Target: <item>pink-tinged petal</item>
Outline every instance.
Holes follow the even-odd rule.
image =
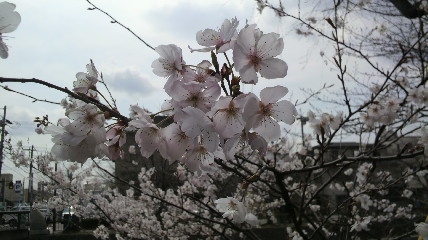
[[[248,125],[251,129],[253,121],[252,119],[256,114],[259,110],[259,101],[258,97],[254,94],[248,94],[247,99],[248,99],[245,105],[244,110],[242,116],[243,120],[247,123],[246,127],[246,129]]]
[[[214,131],[204,131],[203,138],[203,144],[207,151],[212,152],[216,150],[218,148],[220,141],[218,134]]]
[[[229,113],[224,111],[222,112],[218,112],[213,118],[213,123],[214,121],[216,131],[220,133],[220,135],[224,138],[229,138],[243,131],[244,126],[244,122],[241,115],[239,113],[232,115]]]
[[[114,128],[109,129],[106,134],[106,138],[108,139],[112,139],[119,135],[119,133],[117,129],[117,127],[112,127]]]
[[[191,149],[193,144],[192,143],[191,139],[185,135],[185,133],[181,131],[178,124],[174,123],[162,129],[166,144],[166,152],[169,157],[174,160],[179,160],[183,155],[186,151]]]
[[[70,124],[64,127],[65,130],[76,136],[84,136],[90,133],[90,128],[88,128],[88,125],[81,121],[75,121]]]
[[[78,109],[72,109],[68,111],[66,111],[66,117],[67,115],[69,119],[73,120],[84,119],[85,115],[86,115],[85,112]]]
[[[211,115],[217,114],[215,113],[220,109],[225,109],[229,107],[230,101],[232,101],[232,97],[230,96],[220,96],[219,100],[216,103],[212,108],[210,112],[211,112]]]
[[[199,45],[207,47],[218,45],[217,44],[220,38],[219,34],[217,31],[210,29],[206,29],[203,31],[198,31],[196,35],[196,41],[197,41]]]
[[[61,135],[61,140],[65,143],[71,146],[76,146],[80,144],[87,136],[86,135],[78,136],[72,134],[68,132],[65,132],[65,133]]]
[[[115,135],[115,136],[111,138],[106,138],[110,140],[105,144],[108,146],[116,145],[116,144],[118,141],[120,137],[120,135]]]
[[[268,33],[270,34],[266,34],[262,35],[257,44],[257,52],[259,56],[262,60],[275,57],[282,53],[284,46],[283,39],[279,38],[279,34],[275,33]]]
[[[120,156],[122,159],[123,151],[121,149],[114,145],[110,145],[112,146],[108,146],[108,156],[110,160],[115,160],[119,158]]]
[[[219,146],[216,151],[213,152],[215,158],[223,160],[227,160],[226,159],[225,155],[223,151]]]
[[[182,158],[180,161],[185,164],[190,172],[195,172],[200,170],[201,160],[200,162],[199,156],[200,158],[198,151],[196,150],[192,150],[187,152],[186,153]]]
[[[152,127],[144,127],[146,128],[139,129],[135,135],[135,139],[136,143],[140,146],[140,151],[142,156],[147,158],[151,156],[157,148],[159,141],[160,130],[156,128]]]
[[[173,81],[171,86],[171,90],[167,92],[171,97],[174,100],[178,102],[186,100],[190,95],[189,91],[186,89],[182,82],[178,81]]]
[[[229,160],[234,159],[234,156],[235,154],[243,149],[246,142],[246,139],[241,136],[243,135],[237,135],[233,137],[228,139],[225,144],[223,148],[223,150],[225,154],[226,159]]]
[[[237,29],[239,22],[236,17],[234,17],[231,22],[229,19],[225,19],[221,27],[219,34],[220,34],[220,38],[225,42],[230,41],[237,33],[236,29]]]
[[[241,30],[238,35],[236,44],[239,45],[240,48],[245,55],[249,55],[250,54],[255,50],[256,40],[254,35],[255,33],[255,29],[256,25],[254,24],[250,25],[245,28],[241,29]]]
[[[248,54],[244,53],[244,52],[240,46],[236,45],[234,47],[233,56],[234,66],[237,71],[240,71],[242,68],[247,67],[249,65],[253,66],[250,63],[250,58],[249,60]]]
[[[217,53],[223,53],[227,51],[228,50],[233,48],[236,41],[235,40],[231,40],[231,41],[222,45],[217,51]]]
[[[161,77],[166,77],[170,76],[174,74],[176,70],[172,67],[171,63],[164,59],[161,58],[153,61],[151,66],[153,69],[153,73]]]
[[[188,136],[192,138],[196,137],[196,136],[200,135],[203,129],[211,124],[210,120],[206,117],[204,112],[199,109],[192,107],[187,107],[183,109],[184,114],[182,121],[181,128],[186,134]]]
[[[248,65],[244,67],[243,67],[239,72],[241,79],[241,80],[243,83],[252,84],[257,84],[258,80],[258,78],[255,70],[253,65]]]
[[[119,146],[123,146],[126,142],[126,134],[121,134],[120,137],[119,142]]]
[[[170,45],[159,45],[159,46],[155,48],[155,50],[162,58],[169,59],[174,59],[174,58],[182,55],[182,51],[181,48],[173,44],[168,44]]]
[[[267,145],[268,147],[266,140],[262,137],[253,132],[252,133],[248,133],[248,139],[249,145],[250,145],[252,150],[257,150],[261,156],[265,156],[265,155],[267,151]]]
[[[275,120],[268,116],[264,116],[257,124],[256,126],[253,126],[253,130],[261,136],[266,139],[267,142],[276,140],[280,137],[281,133],[281,130],[279,125]]]
[[[288,67],[286,63],[283,60],[275,58],[271,58],[263,60],[259,63],[259,71],[261,76],[267,79],[283,78],[287,75]]]
[[[275,103],[280,99],[284,97],[288,92],[288,90],[286,87],[280,86],[277,86],[273,87],[267,87],[261,90],[260,95],[261,102],[266,105],[270,103]]]
[[[276,119],[276,120],[286,122],[284,123],[290,124],[294,123],[295,119],[295,118],[298,114],[296,109],[294,105],[290,102],[286,100],[282,100],[272,105],[271,112],[271,116]]]

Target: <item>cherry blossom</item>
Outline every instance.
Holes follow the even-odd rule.
[[[214,127],[221,137],[226,138],[232,137],[237,134],[241,133],[245,125],[245,123],[242,117],[243,109],[247,99],[245,95],[241,95],[234,99],[229,96],[225,97],[221,97],[217,102],[212,108],[211,111]]]
[[[281,78],[286,76],[288,68],[287,64],[282,60],[274,57],[280,55],[284,47],[283,39],[279,37],[279,34],[273,33],[263,34],[260,30],[256,29],[256,25],[249,25],[239,32],[233,51],[233,58],[235,69],[239,72],[242,82],[245,83],[255,84],[259,81],[256,73],[259,72],[261,76],[268,79]]]
[[[21,17],[19,13],[15,11],[16,5],[12,3],[6,2],[0,2],[0,57],[4,59],[8,58],[8,49],[7,45],[3,42],[2,35],[2,34],[7,33],[9,33],[15,31],[19,25],[21,21]]]
[[[98,81],[98,72],[95,67],[93,61],[91,60],[89,64],[86,65],[87,71],[87,73],[81,72],[77,73],[76,76],[77,80],[73,82],[73,87],[74,85],[73,91],[78,92],[85,94],[87,94],[89,90],[95,90],[95,86]]]
[[[245,218],[247,214],[247,210],[243,203],[234,198],[230,197],[226,197],[228,198],[223,198],[215,200],[216,207],[218,211],[223,212],[223,217],[228,218],[232,218],[232,222],[233,221],[237,223],[241,223],[245,221]]]
[[[207,113],[220,95],[221,91],[220,87],[217,83],[213,82],[208,83],[206,87],[205,85],[197,82],[186,83],[188,84],[177,81],[173,85],[173,89],[169,94],[174,101],[172,104],[174,108],[177,111],[188,106],[191,106],[199,109]]]
[[[124,158],[124,153],[122,149],[122,147],[126,142],[126,134],[124,126],[116,125],[115,126],[111,128],[107,131],[106,136],[107,140],[109,140],[107,143],[109,154],[109,158],[113,160],[115,160],[120,157],[120,158]]]
[[[190,49],[191,51],[208,52],[214,50],[218,53],[222,53],[232,48],[236,40],[237,32],[237,27],[239,22],[236,17],[231,20],[225,19],[221,27],[218,31],[211,29],[206,29],[202,31],[197,32],[196,37],[197,42],[202,46],[204,46],[207,48],[199,49]]]
[[[196,82],[204,84],[206,86],[212,86],[212,84],[206,85],[205,84],[205,83],[218,82],[219,78],[218,80],[215,76],[212,76],[213,71],[209,68],[213,66],[212,65],[209,61],[205,60],[204,60],[196,66],[195,70],[189,67],[189,66],[185,68],[183,75],[183,82],[187,83],[192,82]]]
[[[105,132],[104,124],[105,118],[103,113],[99,111],[99,110],[95,105],[89,104],[85,104],[79,107],[71,109],[66,113],[69,119],[73,120],[69,125],[65,126],[66,130],[73,134],[77,136],[82,136],[87,135],[91,133],[99,135],[105,141],[105,136],[106,130]]]
[[[281,86],[274,87],[268,87],[263,89],[260,93],[260,101],[257,96],[253,95],[248,100],[245,106],[243,114],[243,118],[246,122],[246,129],[253,129],[253,131],[257,133],[268,141],[277,140],[280,136],[280,127],[277,121],[281,121],[291,125],[294,122],[297,115],[297,111],[292,103],[286,100],[278,101],[288,93],[288,88]]]
[[[185,63],[182,58],[182,52],[181,48],[173,44],[167,45],[161,45],[155,48],[155,51],[161,56],[157,60],[153,61],[152,65],[153,71],[155,74],[161,77],[176,77],[183,70],[183,66]]]
[[[85,136],[75,136],[63,128],[59,126],[50,125],[45,128],[46,133],[51,134],[54,144],[51,150],[51,152],[57,159],[62,160],[69,160],[75,162],[83,163],[89,158],[101,157],[105,155],[106,151],[105,145],[99,141],[99,136],[92,134]]]
[[[209,118],[205,114],[205,113],[198,109],[193,107],[187,107],[183,109],[184,115],[182,120],[181,118],[181,129],[188,137],[194,138],[201,135],[201,140],[205,148],[209,151],[216,151],[219,145],[219,136],[214,130],[213,124]]]
[[[166,145],[166,152],[168,156],[171,160],[175,160],[180,159],[187,150],[191,150],[192,149],[194,144],[192,140],[194,139],[189,137],[180,129],[180,124],[179,126],[177,123],[173,123],[162,129]]]
[[[163,136],[162,132],[155,124],[151,123],[147,123],[145,126],[139,129],[138,130],[135,135],[135,140],[138,145],[140,148],[141,155],[147,158],[151,156],[156,150],[160,150],[161,153],[164,152],[162,146]]]
[[[155,51],[161,56],[157,60],[153,61],[151,67],[153,68],[153,72],[158,76],[168,78],[168,80],[164,87],[165,90],[168,94],[172,89],[172,85],[181,75],[184,68],[185,63],[182,57],[182,49],[177,46],[173,44],[167,45],[161,45],[155,48]]]

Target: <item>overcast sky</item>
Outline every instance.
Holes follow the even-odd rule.
[[[147,47],[135,37],[117,24],[112,24],[107,16],[98,11],[88,11],[89,4],[84,0],[63,1],[53,0],[9,0],[17,5],[16,11],[21,14],[22,20],[17,30],[7,35],[6,42],[9,47],[9,59],[0,59],[0,76],[18,78],[37,78],[64,87],[71,88],[77,72],[86,71],[85,65],[92,59],[104,78],[117,101],[120,111],[127,116],[129,104],[138,104],[154,112],[158,111],[167,96],[162,90],[165,80],[153,75],[150,65],[158,57],[157,53]],[[110,0],[102,0],[92,2],[113,16],[119,21],[131,29],[152,46],[174,43],[182,48],[186,63],[195,65],[210,55],[199,53],[189,53],[187,46],[198,48],[195,38],[196,32],[207,28],[218,29],[225,18],[237,17],[240,22],[239,29],[243,27],[246,21],[259,24],[259,28],[266,33],[274,31],[282,35],[286,46],[281,57],[289,66],[288,75],[284,79],[274,80],[263,80],[260,87],[245,86],[244,90],[258,92],[262,87],[280,85],[288,87],[291,92],[285,97],[294,102],[303,98],[300,88],[305,87],[317,88],[332,80],[334,76],[319,55],[319,46],[313,42],[296,36],[290,20],[277,18],[271,11],[265,11],[261,16],[256,10],[255,2],[250,0],[206,0],[202,1],[188,0],[159,0],[155,1],[137,0],[114,1]],[[63,109],[58,106],[42,102],[32,103],[31,99],[0,89],[0,107],[7,106],[7,119],[15,123],[6,128],[12,138],[12,143],[22,140],[26,146],[35,145],[37,151],[41,152],[49,150],[52,144],[49,136],[37,136],[34,132],[34,117],[48,114],[52,122],[64,115]],[[66,96],[43,86],[31,84],[9,84],[2,84],[37,98],[58,102]],[[5,158],[2,173],[13,172],[14,168],[9,160]],[[293,12],[296,6],[288,5],[288,11]],[[300,125],[295,126],[298,130]]]

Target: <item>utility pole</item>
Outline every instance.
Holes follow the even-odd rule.
[[[29,199],[30,209],[32,208],[33,202],[33,171],[32,173],[33,165],[33,156],[34,146],[32,145],[30,153],[30,163],[29,180]]]
[[[6,119],[6,106],[4,106],[4,111],[3,118],[1,122],[1,131],[0,148],[0,175],[1,177],[1,172],[3,160],[3,156],[4,142],[5,133]]]
[[[3,203],[5,200],[5,179],[3,178],[1,178],[1,172],[3,160],[4,139],[5,134],[6,118],[6,106],[4,106],[4,111],[3,118],[1,122],[1,130],[0,149],[0,169],[1,191],[2,197],[1,202]]]
[[[57,231],[56,230],[57,215],[56,208],[54,208],[52,209],[53,219],[53,232]],[[55,160],[55,174],[57,171],[57,163]],[[56,188],[54,190],[54,196],[56,196],[57,195]]]
[[[304,130],[304,125],[305,125],[308,120],[309,122],[309,118],[307,117],[300,116],[300,119],[299,117],[301,124],[301,130],[302,144],[304,148],[305,146]]]

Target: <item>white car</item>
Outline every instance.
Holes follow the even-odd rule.
[[[74,209],[71,205],[70,207],[67,207],[63,209],[62,214],[62,218],[61,218],[63,223],[67,222],[69,218],[73,216],[75,212],[74,213]]]

